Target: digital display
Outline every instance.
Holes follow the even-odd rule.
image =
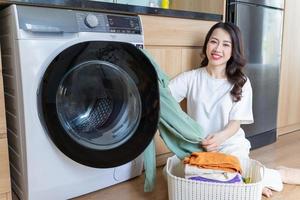
[[[138,19],[133,17],[115,16],[116,15],[107,15],[109,26],[112,28],[120,28],[137,29],[135,28],[139,29],[139,26]]]

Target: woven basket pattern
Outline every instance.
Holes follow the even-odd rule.
[[[260,162],[250,159],[241,160],[241,164],[243,172],[242,175],[244,177],[250,177],[252,182],[248,184],[235,184],[213,183],[204,182],[200,181],[190,180],[184,178],[184,166],[182,162],[175,156],[168,158],[167,164],[167,168],[168,190],[169,200],[260,200],[262,196],[262,181],[264,168]]]

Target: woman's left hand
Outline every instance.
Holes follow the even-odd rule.
[[[203,148],[208,152],[215,152],[219,150],[220,145],[224,142],[224,138],[223,138],[222,134],[218,133],[214,134],[211,134],[207,136],[203,141],[202,139],[202,144],[201,142]]]

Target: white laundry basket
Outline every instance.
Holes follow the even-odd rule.
[[[262,196],[262,180],[264,172],[264,168],[260,162],[250,159],[241,160],[242,172],[242,177],[251,177],[251,183],[245,184],[244,183],[238,184],[234,184],[214,183],[191,180],[184,178],[184,163],[175,156],[168,158],[167,163],[167,170],[166,168],[168,183],[168,190],[169,200],[260,200]]]

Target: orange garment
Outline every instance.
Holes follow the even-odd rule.
[[[234,156],[222,153],[216,152],[193,152],[189,157],[185,157],[184,162],[186,164],[197,166],[201,168],[222,170],[229,172],[237,172],[241,173],[242,170],[241,167],[239,160]]]

